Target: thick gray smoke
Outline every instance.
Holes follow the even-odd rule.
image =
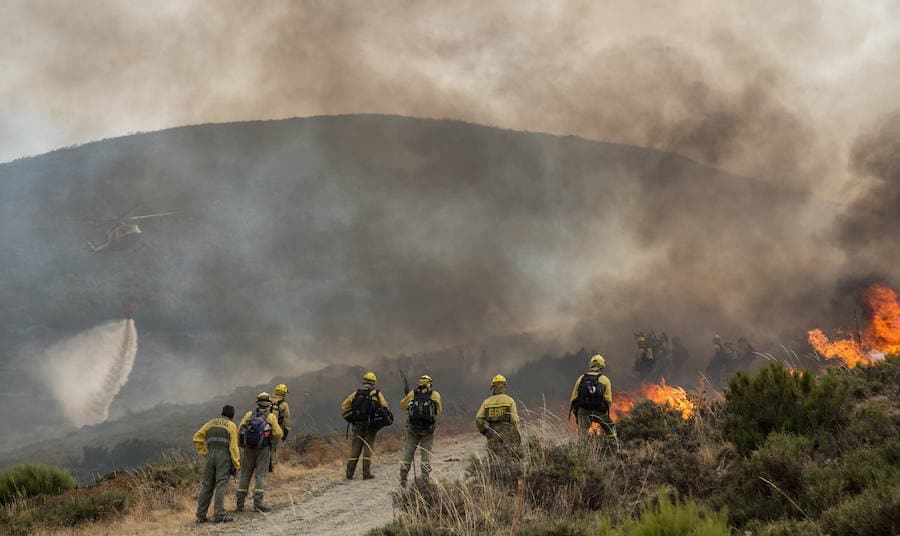
[[[69,421],[77,427],[101,423],[107,419],[112,402],[129,379],[137,351],[137,335],[134,320],[126,319],[105,323],[60,341],[47,348],[35,361],[37,374],[55,398]]]

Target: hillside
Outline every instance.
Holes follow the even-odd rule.
[[[478,355],[480,341],[527,332],[540,341],[530,348],[481,345],[492,368],[515,368],[553,348],[596,346],[628,363],[633,349],[632,331],[650,328],[680,333],[696,356],[707,353],[710,335],[718,330],[737,338],[753,318],[753,338],[788,342],[817,310],[802,299],[821,290],[817,280],[775,251],[804,249],[810,230],[796,223],[812,198],[762,181],[732,176],[675,155],[630,146],[499,129],[451,121],[362,115],[192,126],[101,141],[0,165],[0,273],[0,361],[4,419],[40,403],[42,420],[37,437],[69,432],[53,395],[34,376],[46,345],[120,315],[122,302],[137,303],[138,352],[130,378],[110,409],[113,420],[164,403],[198,403],[275,376],[294,376],[332,364],[364,364],[378,357],[431,352],[468,343]],[[84,241],[101,241],[108,226],[80,220],[121,214],[132,208],[138,213],[172,211],[176,216],[145,221],[143,242],[132,250],[89,253]],[[816,264],[825,279],[827,261]]]

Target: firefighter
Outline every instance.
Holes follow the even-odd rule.
[[[261,392],[257,397],[256,402],[257,406],[255,410],[248,411],[243,418],[240,425],[240,436],[243,449],[242,455],[244,462],[240,472],[240,480],[237,492],[237,512],[243,511],[252,476],[255,475],[255,486],[253,494],[254,511],[267,512],[271,510],[264,502],[265,484],[272,451],[272,444],[283,437],[283,432],[278,423],[277,417],[272,411],[272,403],[271,396],[265,392]]]
[[[346,479],[352,480],[360,457],[362,458],[363,480],[375,478],[371,471],[372,452],[378,428],[372,424],[372,417],[378,408],[388,409],[388,403],[381,391],[375,388],[377,378],[373,371],[363,375],[361,387],[349,395],[343,402],[341,407],[342,417],[352,425],[352,434],[351,449],[346,468]]]
[[[270,461],[269,466],[269,472],[272,472],[274,466],[277,462],[277,452],[279,443],[287,440],[291,427],[290,409],[286,399],[288,393],[288,389],[286,385],[282,383],[275,387],[272,399],[272,411],[276,415],[279,425],[283,432],[283,436],[280,441],[273,441]]]
[[[606,437],[612,438],[616,436],[609,413],[612,402],[612,395],[611,382],[602,372],[605,368],[605,360],[603,356],[596,354],[590,358],[588,371],[580,376],[575,384],[570,397],[571,410],[576,416],[581,436],[600,435],[592,432],[592,424],[597,423]]]
[[[401,486],[406,487],[408,474],[417,448],[420,449],[422,475],[425,480],[429,479],[431,471],[430,461],[437,418],[442,412],[441,396],[433,387],[433,379],[427,375],[422,375],[417,381],[416,388],[408,393],[401,403],[401,407],[406,409],[408,417],[405,448],[400,473]]]
[[[224,497],[229,479],[240,467],[240,456],[238,446],[238,430],[233,421],[235,411],[233,406],[227,405],[222,408],[221,416],[210,420],[199,429],[193,436],[194,447],[198,453],[206,458],[204,468],[201,487],[198,498],[198,507],[196,513],[197,523],[206,523],[210,500],[214,498],[214,522],[231,522],[234,518],[225,512]]]
[[[476,415],[476,426],[479,432],[487,437],[487,443],[489,458],[507,460],[516,458],[520,455],[521,441],[519,430],[519,418],[515,401],[506,394],[507,383],[504,376],[498,374],[491,379],[491,387],[492,395],[483,401]]]

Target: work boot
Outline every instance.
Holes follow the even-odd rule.
[[[234,517],[228,514],[222,514],[224,515],[216,516],[214,518],[214,523],[221,523],[232,522],[234,521]]]
[[[254,503],[254,511],[259,512],[270,512],[271,508],[265,505],[261,502],[257,503]]]
[[[356,467],[357,464],[355,460],[351,460],[347,462],[346,471],[346,477],[348,481],[353,479]]]
[[[205,517],[197,517],[196,522],[197,524],[201,524],[206,523],[209,521],[207,517],[203,516]]]
[[[370,473],[371,474],[365,474],[363,475],[363,479],[366,480],[374,479],[375,477],[375,475]]]

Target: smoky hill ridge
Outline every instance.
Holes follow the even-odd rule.
[[[111,416],[154,435],[150,422],[164,423],[166,412],[144,411],[166,401],[175,415],[180,405],[216,399],[236,388],[309,367],[369,363],[373,358],[475,345],[489,353],[486,369],[515,368],[549,350],[540,345],[481,343],[528,332],[559,311],[590,326],[590,336],[553,348],[553,353],[603,342],[604,353],[632,358],[632,331],[698,315],[698,325],[738,329],[742,324],[721,306],[705,304],[688,292],[682,308],[661,310],[653,296],[661,289],[642,280],[614,280],[599,298],[590,288],[594,277],[622,268],[641,275],[635,249],[660,250],[660,240],[684,240],[671,263],[734,262],[709,251],[737,242],[749,252],[769,247],[773,235],[784,245],[791,231],[760,232],[791,217],[794,206],[808,201],[808,194],[725,173],[674,154],[626,145],[500,129],[454,121],[374,115],[351,115],[191,126],[98,141],[0,165],[0,391],[4,396],[0,419],[41,408],[36,440],[69,432],[55,399],[33,374],[44,346],[121,315],[121,303],[137,303],[138,352],[130,378],[111,407]],[[102,242],[109,226],[82,220],[113,217],[132,209],[131,214],[177,211],[175,216],[142,221],[143,241],[131,250],[89,253],[84,241]],[[303,405],[332,407],[355,380],[334,391],[315,388]],[[757,273],[770,273],[772,259],[747,261]],[[209,415],[212,405],[190,413],[190,428]],[[759,299],[779,311],[779,292]],[[484,377],[465,378],[481,396]],[[671,330],[688,336],[688,324],[675,324]],[[697,340],[708,346],[708,335],[697,328]],[[21,446],[3,438],[0,449]],[[672,288],[691,285],[683,276]]]

